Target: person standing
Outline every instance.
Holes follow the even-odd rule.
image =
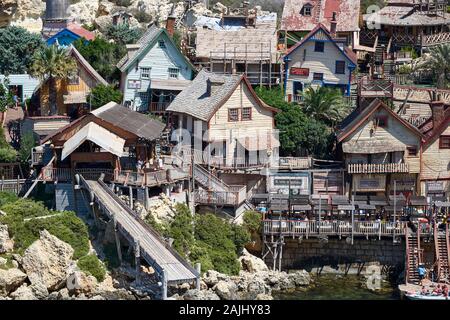
[[[426,270],[425,266],[421,263],[421,265],[420,263],[418,267],[418,271],[420,283],[421,286],[423,284],[423,280],[426,276]]]

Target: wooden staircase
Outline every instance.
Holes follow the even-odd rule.
[[[406,283],[419,284],[420,281],[418,271],[418,267],[422,260],[422,255],[420,247],[420,234],[418,229],[416,235],[406,226],[406,263],[405,267],[406,273]]]
[[[196,164],[195,166],[194,164],[194,178],[201,186],[207,190],[223,192],[228,192],[230,191],[230,187],[216,176],[211,173],[207,170],[205,169],[201,166]]]
[[[449,268],[450,264],[449,257],[449,234],[448,225],[446,225],[445,232],[441,231],[437,228],[437,224],[435,224],[434,229],[435,252],[436,256],[437,266],[437,274],[439,282],[444,282],[449,280]]]

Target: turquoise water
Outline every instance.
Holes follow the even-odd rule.
[[[366,288],[365,278],[360,276],[352,275],[343,276],[339,275],[322,275],[317,277],[313,277],[314,281],[314,285],[310,288],[305,290],[297,291],[290,293],[274,294],[274,298],[278,300],[396,300],[400,299],[396,285],[390,283],[386,281],[381,281],[381,289],[378,291],[372,291]]]

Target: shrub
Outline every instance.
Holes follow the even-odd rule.
[[[91,254],[83,257],[78,260],[77,264],[80,269],[88,274],[92,275],[93,276],[97,279],[97,281],[101,282],[105,279],[106,271],[106,270],[102,262],[95,255]]]
[[[88,101],[90,101],[92,110],[96,109],[112,101],[117,103],[121,103],[122,99],[122,94],[120,90],[116,89],[111,85],[105,85],[101,84],[92,89],[92,90],[88,97]]]
[[[232,239],[236,247],[236,251],[237,253],[241,253],[243,248],[247,243],[251,241],[251,236],[249,231],[244,227],[239,225],[234,224],[231,226],[232,234]]]
[[[12,203],[18,200],[18,197],[15,193],[7,191],[0,191],[0,207],[1,207],[6,204]]]
[[[26,133],[22,138],[21,140],[20,147],[18,154],[20,162],[25,163],[26,163],[31,154],[31,150],[36,144],[32,133]]]
[[[3,147],[5,148],[0,148],[0,162],[5,163],[11,163],[16,161],[17,159],[17,152],[11,147]]]
[[[261,229],[262,219],[261,213],[260,213],[256,211],[246,211],[245,213],[244,211],[243,222],[243,226],[251,233],[261,233]]]
[[[174,239],[173,246],[174,249],[183,256],[187,257],[194,243],[194,231],[193,218],[187,206],[180,204],[176,204],[176,214],[174,220],[170,225],[168,232],[169,236]]]

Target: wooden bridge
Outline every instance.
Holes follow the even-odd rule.
[[[198,287],[200,273],[191,266],[173,249],[167,244],[163,238],[140,218],[138,214],[129,207],[101,180],[87,180],[79,174],[76,179],[79,183],[78,186],[83,188],[89,192],[91,200],[91,207],[95,202],[102,212],[112,220],[114,224],[115,230],[120,232],[129,243],[133,245],[135,255],[137,275],[140,271],[140,258],[142,257],[156,272],[160,278],[162,283],[162,299],[167,298],[167,287],[168,283],[179,283],[196,281]],[[120,261],[121,259],[121,247],[119,238],[116,232],[116,244]]]

